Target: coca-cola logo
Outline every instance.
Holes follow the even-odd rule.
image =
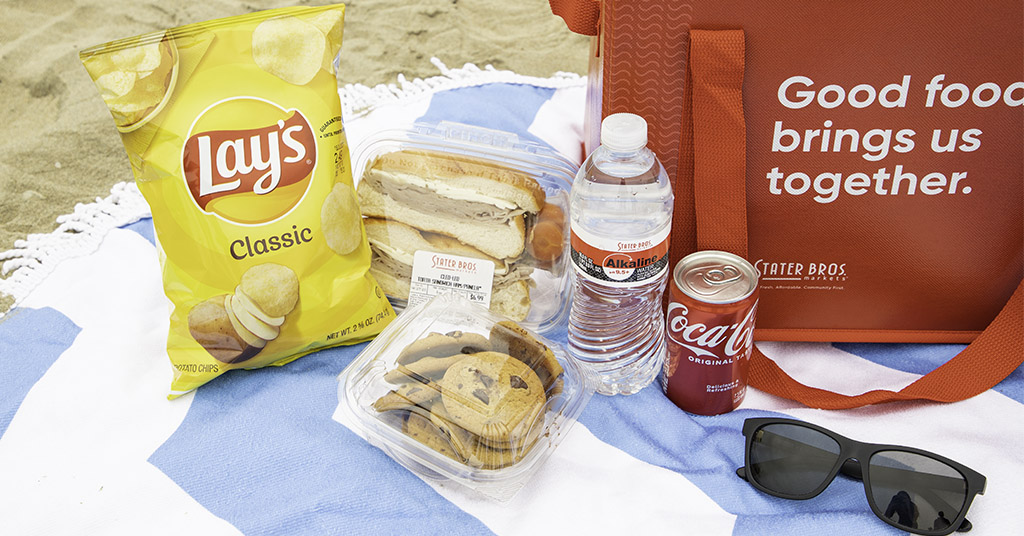
[[[756,302],[739,322],[728,325],[709,325],[702,323],[688,321],[689,309],[683,303],[671,302],[668,308],[668,336],[675,342],[699,357],[709,357],[722,356],[732,358],[744,351],[752,345],[754,322],[756,315],[757,304]],[[721,348],[720,352],[712,352],[717,348]]]
[[[306,193],[316,162],[316,139],[311,125],[299,110],[288,110],[262,99],[243,97],[220,102],[208,108],[195,120],[182,151],[182,173],[192,198],[199,209],[237,223],[249,224],[270,222],[288,213]]]

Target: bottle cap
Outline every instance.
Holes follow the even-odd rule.
[[[646,146],[647,142],[647,122],[639,115],[628,113],[617,113],[608,116],[602,121],[601,134],[601,144],[611,151],[620,152],[636,151]]]

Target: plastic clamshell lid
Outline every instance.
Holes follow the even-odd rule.
[[[588,375],[561,347],[454,294],[445,294],[401,313],[339,376],[339,407],[363,436],[405,467],[427,479],[454,481],[493,499],[505,502],[521,489],[555,449],[584,408],[595,388]]]
[[[564,320],[568,313],[570,286],[570,259],[568,243],[568,198],[578,166],[549,147],[518,138],[516,134],[449,122],[442,122],[437,125],[417,124],[407,130],[392,130],[382,131],[367,139],[353,151],[354,176],[357,184],[382,156],[389,153],[425,154],[484,163],[524,175],[534,180],[544,192],[546,204],[540,213],[526,216],[525,249],[517,258],[496,258],[495,285],[492,301],[497,299],[499,281],[522,279],[529,298],[525,318],[515,318],[521,325],[539,333],[546,333]],[[392,278],[390,270],[389,275],[378,277],[396,308],[400,309],[406,305],[405,298],[389,291],[387,279]],[[398,275],[396,286],[407,294],[408,275]],[[400,254],[406,260],[397,264],[407,264],[415,252],[406,250]],[[371,236],[371,245],[379,255],[380,249]],[[395,257],[397,252],[389,248],[386,256]],[[519,290],[505,296],[519,296]],[[517,298],[502,298],[508,303]],[[402,215],[396,214],[392,217],[397,221]]]

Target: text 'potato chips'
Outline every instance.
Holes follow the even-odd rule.
[[[175,371],[170,398],[182,395],[230,369],[279,365],[326,346],[359,342],[374,337],[395,316],[389,303],[368,271],[371,255],[354,192],[333,65],[341,44],[344,7],[340,5],[309,8],[284,8],[191,25],[107,43],[79,54],[121,133],[139,187],[151,208],[163,270],[163,289],[173,305],[167,349]]]

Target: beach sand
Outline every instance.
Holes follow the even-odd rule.
[[[31,233],[47,233],[55,230],[57,216],[73,212],[76,203],[88,203],[109,195],[112,184],[132,179],[128,161],[111,117],[78,58],[78,52],[87,47],[120,38],[195,22],[304,2],[281,0],[209,0],[202,2],[135,0],[3,0],[0,4],[0,105],[3,109],[0,142],[0,253]],[[589,38],[570,33],[561,19],[551,14],[546,0],[413,0],[354,0],[347,3],[344,40],[341,55],[340,83],[372,85],[394,83],[399,73],[410,79],[439,75],[429,58],[436,57],[452,68],[471,62],[534,76],[549,76],[558,71],[586,74]],[[9,308],[11,299],[0,295],[0,312]]]

